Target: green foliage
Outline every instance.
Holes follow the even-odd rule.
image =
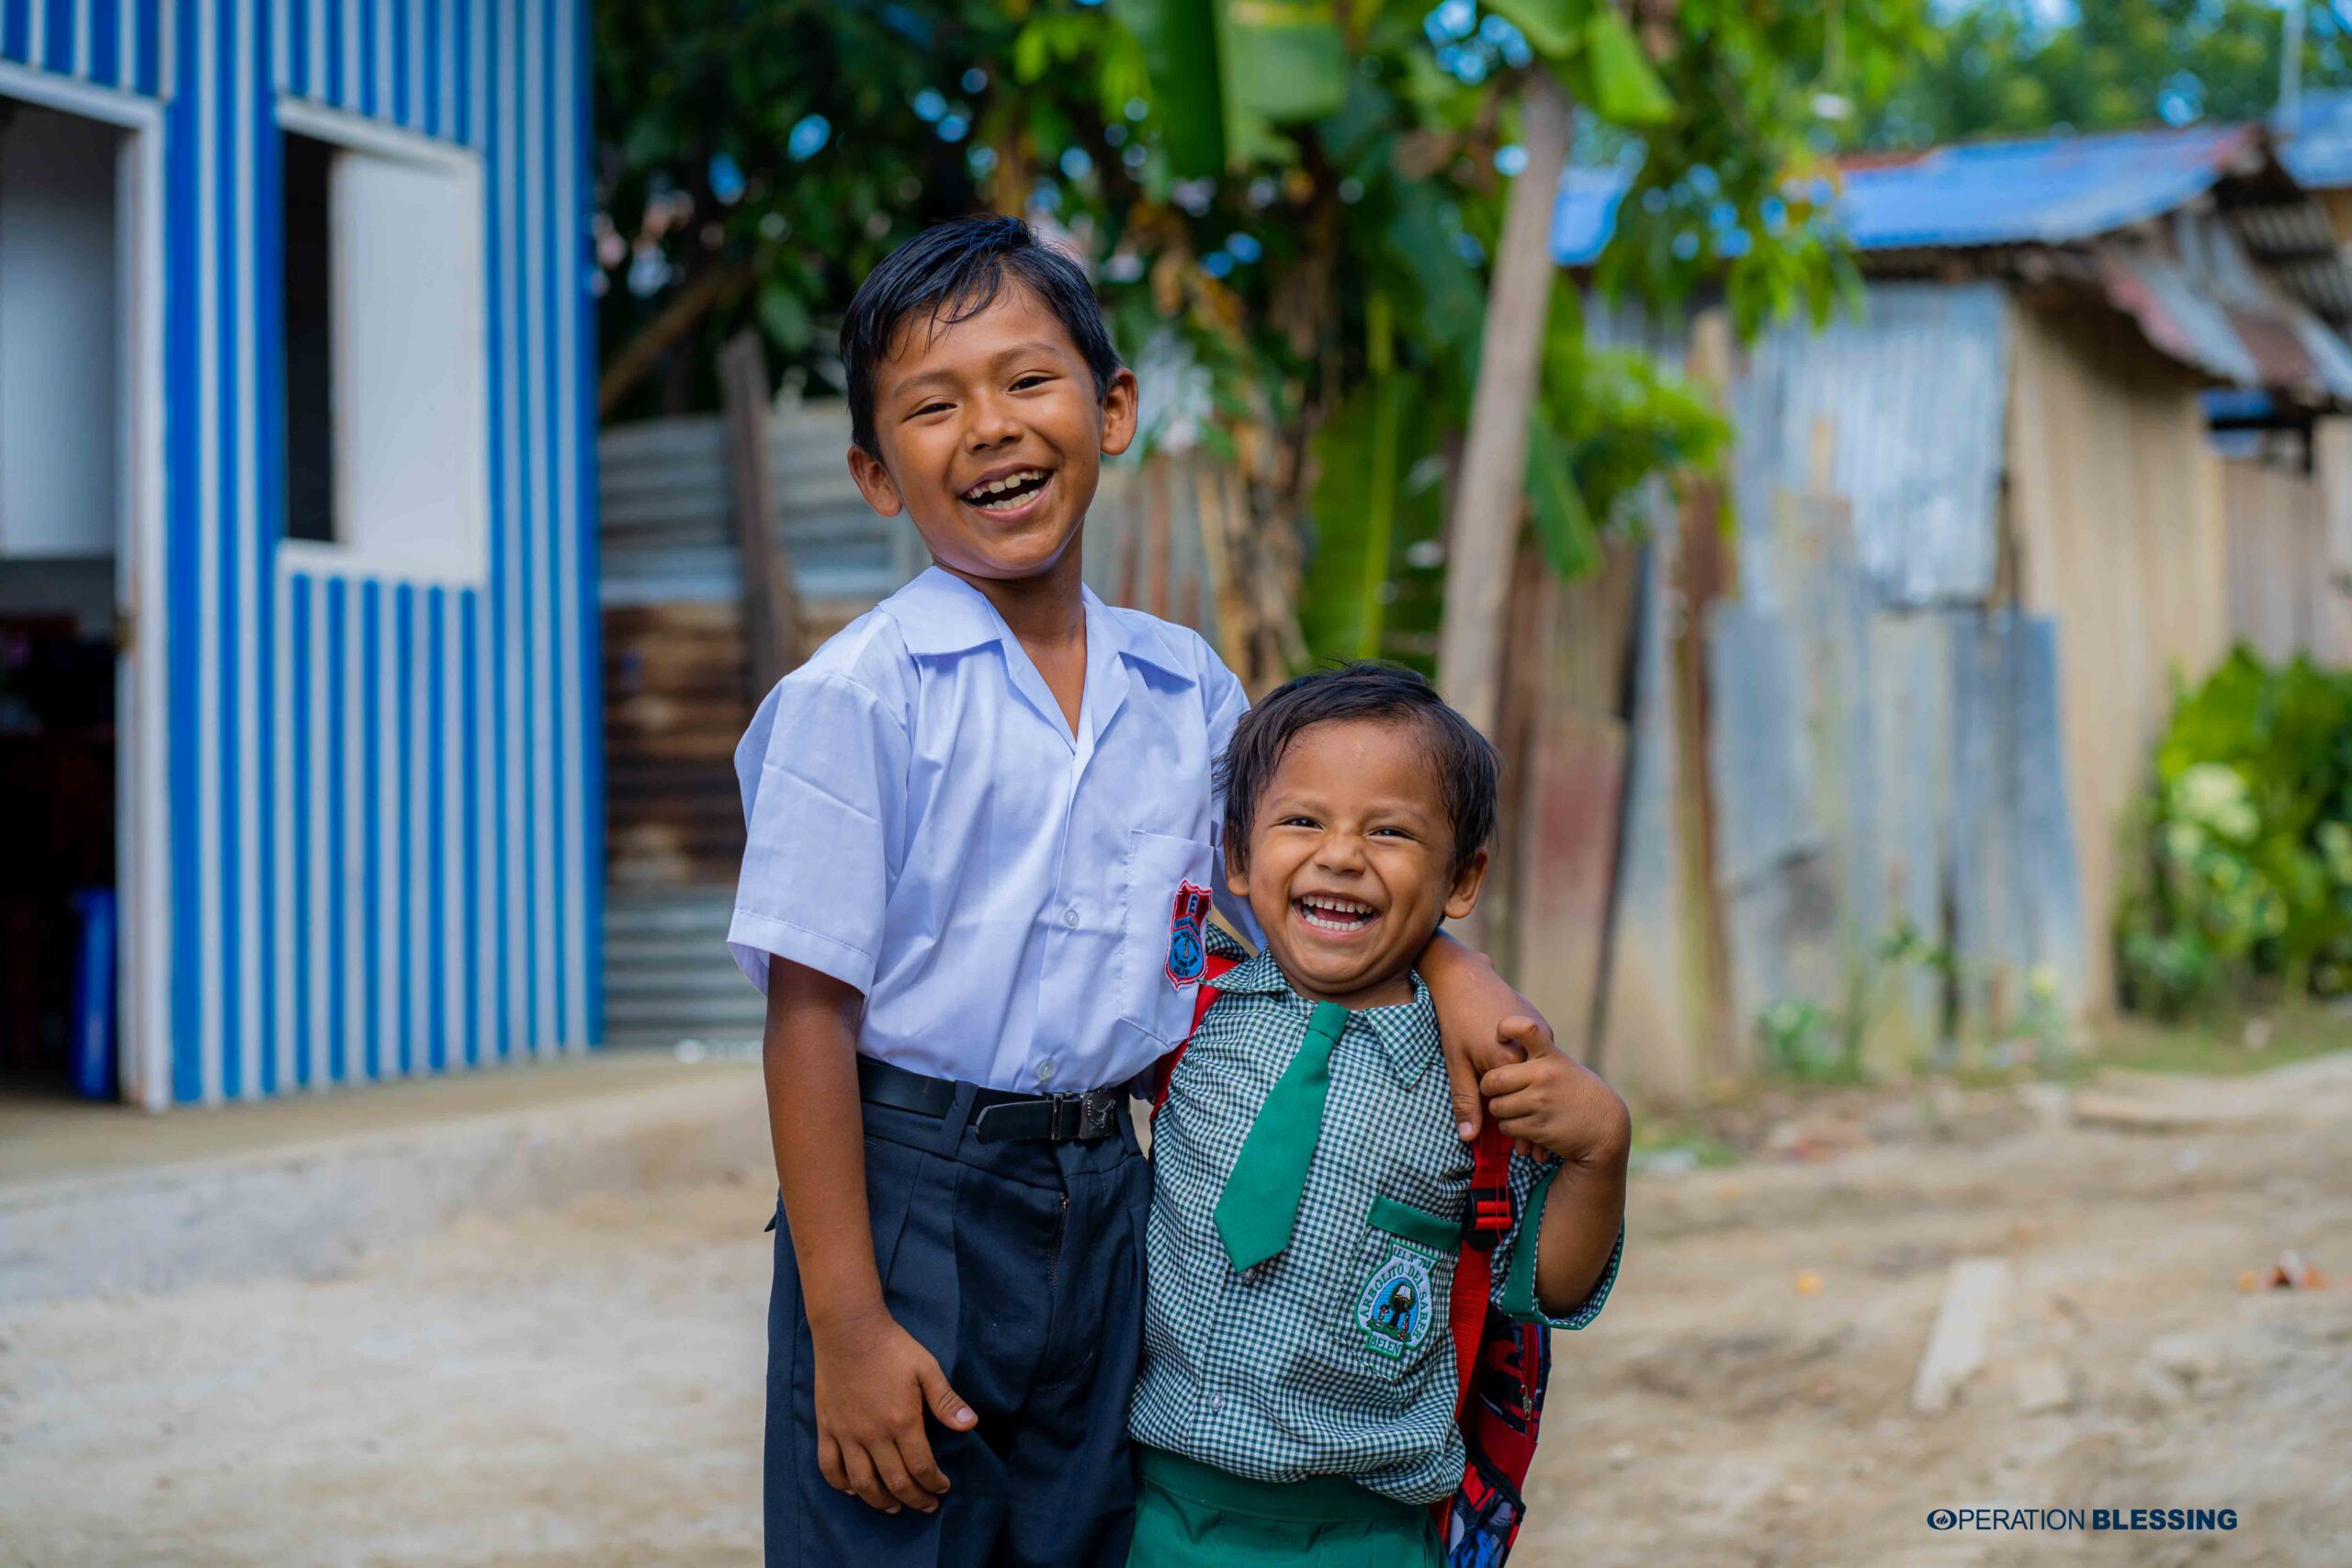
[[[1803,312],[1818,323],[1859,288],[1848,248],[1830,220],[1829,139],[1822,114],[1825,89],[1834,82],[1869,104],[1917,59],[1933,57],[1937,41],[1917,5],[1759,6],[1749,0],[1680,0],[1674,12],[1677,34],[1687,42],[1658,62],[1665,91],[1681,112],[1644,133],[1634,185],[1619,209],[1618,233],[1596,271],[1605,291],[1670,301],[1719,284],[1736,329],[1748,336],[1771,320]]]
[[[1016,31],[997,7],[914,2],[871,7],[841,0],[600,0],[594,6],[594,96],[600,142],[597,233],[602,344],[616,351],[703,274],[733,261],[750,265],[757,280],[712,315],[682,361],[686,400],[709,401],[715,345],[746,321],[757,321],[787,362],[823,374],[825,327],[860,276],[894,244],[922,225],[977,205],[967,142],[943,135],[941,120],[954,114],[967,127],[977,107],[959,85],[966,70],[988,71],[1008,53]],[[924,90],[941,93],[942,118],[926,120],[914,106]]]
[[[2137,813],[2142,874],[2122,897],[2115,928],[2127,1006],[2167,1015],[2243,995],[2254,985],[2274,983],[2290,995],[2352,990],[2352,676],[2319,671],[2301,659],[2270,667],[2241,647],[2196,691],[2181,694],[2156,756],[2154,784]]]
[[[1584,338],[1581,306],[1566,280],[1557,287],[1547,323],[1541,400],[1531,434],[1528,484],[1536,533],[1555,570],[1574,578],[1597,564],[1601,536],[1628,534],[1639,527],[1638,496],[1652,479],[1672,484],[1716,470],[1729,447],[1731,431],[1727,420],[1697,389],[1635,348],[1593,348]]]
[[[1312,539],[1303,600],[1309,649],[1423,657],[1435,627],[1442,553],[1434,547],[1475,383],[1487,280],[1518,151],[1520,88],[1533,72],[1556,74],[1577,107],[1578,146],[1640,160],[1643,196],[1602,269],[1611,286],[1657,301],[1721,284],[1743,331],[1790,310],[1823,316],[1850,283],[1851,265],[1792,184],[1814,167],[1812,95],[1840,72],[1869,85],[1925,38],[1926,0],[1823,8],[1684,0],[1669,11],[1589,0],[595,0],[602,343],[616,357],[643,332],[673,343],[669,374],[621,414],[712,405],[715,346],[746,321],[759,324],[790,373],[822,386],[838,378],[828,341],[854,282],[888,249],[928,222],[985,206],[1042,219],[1090,258],[1121,344],[1170,344],[1207,378],[1214,419],[1196,435],[1242,473],[1259,525]],[[1631,351],[1589,349],[1566,304],[1554,309],[1527,475],[1540,538],[1556,569],[1582,570],[1647,479],[1703,471],[1723,451],[1722,425],[1696,393]],[[713,279],[718,304],[673,336],[679,306]],[[1236,569],[1288,570],[1277,548]]]
[[[1855,1083],[1867,1077],[1868,1043],[1900,986],[1912,972],[1923,970],[1949,979],[1956,973],[1956,959],[1948,948],[1927,939],[1906,922],[1892,928],[1872,951],[1849,970],[1843,1000],[1834,1007],[1803,997],[1781,998],[1764,1009],[1755,1024],[1767,1072],[1801,1082]]]
[[[1783,999],[1767,1008],[1758,1020],[1758,1032],[1768,1073],[1802,1082],[1859,1082],[1861,1077],[1860,1037],[1830,1011],[1810,999]]]
[[[1848,122],[1846,141],[1871,146],[1915,146],[1963,137],[2033,133],[2058,128],[2089,131],[2171,121],[2260,119],[2271,110],[2279,89],[2284,28],[2280,0],[2111,0],[2073,7],[2073,17],[2053,23],[2052,7],[2032,0],[1984,0],[1951,9],[1942,20],[1943,48],[1906,58],[1878,96],[1878,107]],[[2352,26],[2330,0],[2286,0],[2305,10],[2303,80],[2308,86],[2352,82]]]

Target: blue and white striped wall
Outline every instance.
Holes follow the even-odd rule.
[[[244,1100],[578,1048],[600,1038],[601,766],[594,583],[593,314],[585,286],[590,173],[586,0],[0,0],[0,82],[54,79],[97,104],[139,101],[155,127],[160,220],[151,227],[162,307],[155,365],[160,545],[139,613],[133,687],[155,696],[135,753],[154,803],[129,921],[133,945],[130,1090],[150,1105]],[[485,199],[489,530],[487,574],[478,581],[435,581],[339,569],[315,553],[281,552],[281,270],[278,260],[281,102],[332,108],[477,156]]]

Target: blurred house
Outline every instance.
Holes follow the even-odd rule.
[[[598,1038],[602,831],[594,515],[594,346],[585,283],[586,8],[573,0],[318,0],[167,6],[157,0],[45,0],[0,8],[0,775],[10,847],[0,858],[0,1055],[13,1076],[60,1080],[71,1042],[119,1053],[85,1086],[154,1108],[275,1095],[581,1047]],[[118,917],[119,959],[105,947],[107,910]]]
[[[1736,430],[1728,536],[1711,506],[1662,511],[1633,595],[1632,701],[1610,715],[1630,731],[1607,968],[1587,964],[1557,1003],[1573,1018],[1589,1009],[1613,1071],[1673,1093],[1742,1065],[1775,1004],[1809,1001],[1889,1053],[1930,1051],[1957,1033],[1999,1038],[2112,1002],[2109,923],[2123,867],[2125,819],[2178,678],[2199,678],[2237,637],[2345,659],[2346,427],[2352,360],[2340,335],[2352,286],[2324,211],[2285,169],[2260,127],[2215,128],[1951,146],[1849,166],[1838,203],[1868,281],[1866,309],[1817,333],[1790,325],[1737,349],[1713,314],[1688,334],[1644,321],[1627,327],[1724,387]],[[1564,185],[1553,238],[1564,265],[1591,263],[1614,231],[1623,177],[1585,170]],[[2224,457],[2206,398],[2218,390],[2222,423],[2260,426],[2267,445]],[[1946,964],[1894,951],[1906,931]]]

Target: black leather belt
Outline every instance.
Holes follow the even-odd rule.
[[[1091,1141],[1117,1134],[1127,1098],[1122,1089],[1098,1089],[1080,1094],[1026,1095],[1014,1091],[981,1089],[973,1096],[968,1112],[977,1140],[983,1143]],[[912,1072],[862,1055],[856,1063],[862,1099],[871,1103],[934,1117],[946,1117],[954,1109],[959,1087],[955,1081]]]

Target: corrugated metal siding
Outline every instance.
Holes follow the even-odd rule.
[[[2005,294],[1998,284],[1881,284],[1870,286],[1861,320],[1841,317],[1816,335],[1802,323],[1778,328],[1758,340],[1730,393],[1737,435],[1734,480],[1742,502],[1741,559],[1743,588],[1759,604],[1778,602],[1769,497],[1815,490],[1817,478],[1849,502],[1860,561],[1889,604],[1908,607],[1982,600],[1992,590],[2010,339]],[[1828,473],[1814,474],[1826,440]]]
[[[740,564],[733,531],[724,425],[718,415],[694,415],[617,426],[602,436],[605,549],[603,596],[605,605],[741,602]],[[779,503],[774,525],[804,601],[836,602],[858,614],[912,577],[926,561],[910,524],[876,515],[864,502],[847,470],[848,421],[843,404],[814,403],[780,412],[770,422],[770,456]]]
[[[165,558],[159,647],[167,663],[169,1081],[150,1086],[153,1101],[213,1102],[575,1047],[599,1037],[599,731],[594,697],[593,328],[585,283],[587,35],[580,0],[8,1],[0,10],[0,57],[164,101]],[[486,197],[491,477],[489,574],[478,586],[280,568],[283,478],[278,439],[283,273],[276,253],[282,164],[274,105],[281,93],[475,152],[482,160]]]
[[[162,90],[174,47],[172,6],[159,0],[7,0],[0,6],[0,59],[106,87],[153,97]]]

